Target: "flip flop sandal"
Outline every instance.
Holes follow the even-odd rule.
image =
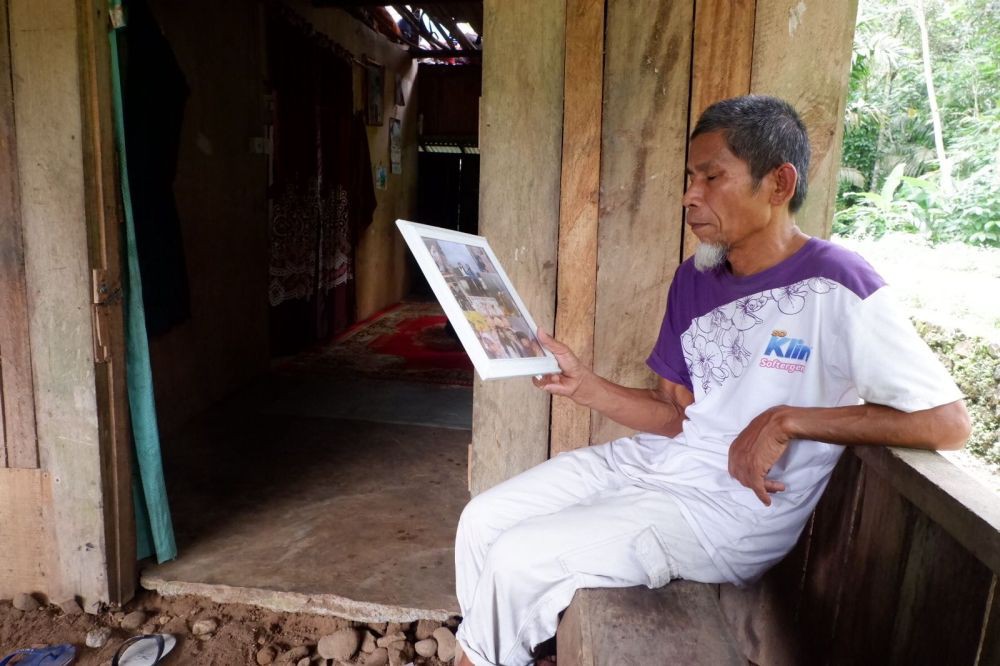
[[[41,648],[21,649],[0,660],[0,666],[56,666],[65,666],[72,663],[76,655],[76,648],[70,644],[62,644]]]
[[[150,634],[134,636],[125,641],[119,648],[112,661],[112,666],[150,666],[160,663],[163,657],[169,653],[177,644],[176,638],[170,634]]]

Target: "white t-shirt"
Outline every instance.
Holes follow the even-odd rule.
[[[718,567],[734,584],[748,584],[782,558],[794,545],[822,493],[844,447],[815,441],[793,440],[768,476],[785,484],[786,491],[773,494],[770,508],[728,474],[728,445],[754,417],[772,406],[832,407],[857,404],[862,400],[910,412],[947,404],[963,397],[951,378],[902,313],[879,275],[858,254],[813,237],[799,251],[778,265],[751,276],[735,277],[724,268],[704,273],[696,272],[690,259],[679,267],[669,290],[667,309],[658,341],[647,362],[661,377],[691,389],[696,400],[687,409],[682,433],[673,439],[645,433],[612,443],[612,459],[622,473],[642,485],[663,489],[677,498],[689,524]]]

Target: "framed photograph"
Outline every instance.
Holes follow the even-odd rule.
[[[402,146],[403,140],[402,136],[401,121],[396,118],[391,118],[389,135],[390,137],[390,155],[391,173],[395,175],[402,175]]]
[[[559,373],[559,367],[553,355],[542,347],[535,334],[537,327],[486,240],[482,237],[397,219],[397,225],[482,380],[529,375]]]
[[[385,82],[385,66],[377,62],[369,60],[365,61],[365,103],[366,121],[368,125],[383,125],[383,109]]]

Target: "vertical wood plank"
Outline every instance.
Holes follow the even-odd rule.
[[[920,514],[916,521],[901,583],[899,601],[890,640],[892,650],[888,664],[932,664],[971,665],[975,663],[987,611],[993,573],[924,514]]]
[[[882,477],[867,470],[863,477],[863,488],[857,532],[850,547],[839,606],[836,610],[834,634],[829,643],[812,646],[815,650],[806,656],[817,663],[888,663],[891,632],[913,526],[918,514],[913,506],[903,498]]]
[[[857,10],[857,0],[845,0],[841,2],[819,2],[811,0],[769,0],[757,3],[751,82],[751,93],[775,95],[789,101],[799,112],[808,129],[812,147],[812,159],[809,177],[809,192],[803,207],[796,215],[797,224],[805,233],[826,238],[830,234],[840,159],[846,92]],[[797,58],[790,61],[791,54],[797,54]],[[823,54],[819,58],[808,54]]]
[[[13,88],[8,18],[8,0],[0,0],[0,467],[38,468],[38,455],[28,325],[28,317],[17,161]]]
[[[609,0],[607,13],[604,110],[602,134],[597,294],[594,345],[595,371],[610,380],[628,386],[654,386],[655,377],[645,364],[662,320],[667,285],[679,261],[682,238],[681,198],[683,193],[690,76],[693,2],[650,0]],[[629,431],[598,414],[592,416],[592,440],[597,442],[610,440]]]
[[[52,476],[53,509],[60,579],[48,582],[82,597],[84,602],[108,600],[103,488],[93,349],[93,331],[84,180],[79,8],[75,0],[9,0],[9,13],[16,124],[18,174],[21,185],[21,215],[25,254],[25,276],[29,294],[29,326],[40,466]]]
[[[596,299],[597,254],[603,76],[604,28],[604,0],[567,0],[566,21],[565,87],[556,319],[556,337],[570,346],[588,367],[593,364],[594,315]],[[554,397],[552,407],[550,456],[590,443],[590,410],[561,397]]]
[[[556,296],[556,272],[564,79],[565,3],[522,0],[484,0],[483,96],[481,106],[480,146],[481,150],[480,230],[489,240],[539,326],[552,331]],[[525,379],[485,383],[478,380],[474,386],[472,492],[477,493],[545,460],[549,449],[550,399]]]
[[[990,599],[978,649],[976,666],[987,666],[993,664],[1000,664],[1000,576],[994,573],[990,588]]]
[[[52,526],[52,496],[50,475],[40,470],[12,469],[0,469],[0,543],[5,551],[0,560],[0,599],[9,599],[21,592],[41,592],[52,595],[56,592],[52,588],[52,580],[58,580],[54,555],[55,547]]]
[[[802,599],[799,621],[802,647],[808,650],[808,654],[828,654],[832,647],[835,626],[843,595],[848,562],[858,527],[860,501],[864,485],[864,474],[861,463],[852,451],[846,451],[835,469],[813,516],[810,549],[803,582]]]
[[[749,93],[751,77],[756,0],[696,0],[695,4],[690,113],[688,134],[693,130],[699,116],[711,104],[720,100]],[[683,254],[685,258],[693,254],[697,240],[688,227],[684,227]]]
[[[80,3],[82,109],[85,198],[91,267],[101,270],[112,293],[121,293],[122,281],[121,212],[118,205],[120,186],[115,155],[107,8],[106,0],[88,0]],[[107,556],[109,599],[121,605],[134,597],[136,579],[136,539],[132,491],[132,444],[125,372],[124,298],[110,298],[107,303],[95,307],[104,329],[101,334],[108,351],[107,361],[96,366],[95,375],[101,457],[101,471]]]

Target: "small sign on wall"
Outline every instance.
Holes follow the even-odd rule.
[[[390,123],[389,134],[391,171],[393,175],[398,175],[402,173],[402,167],[401,163],[402,155],[402,138],[401,121],[397,118],[391,118]]]

